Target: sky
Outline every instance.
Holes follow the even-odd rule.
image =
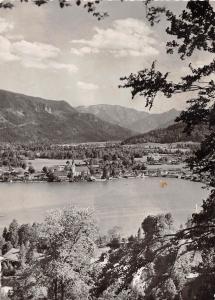
[[[144,98],[138,96],[132,101],[129,89],[119,89],[120,77],[128,75],[150,66],[155,59],[160,70],[170,72],[172,80],[177,80],[180,76],[186,74],[187,70],[183,62],[175,55],[166,55],[165,44],[169,38],[165,32],[166,20],[153,27],[150,26],[145,17],[145,8],[142,1],[104,1],[98,8],[109,13],[109,17],[99,21],[80,7],[73,6],[62,9],[58,7],[57,0],[55,0],[46,5],[39,7],[31,3],[21,3],[15,0],[15,7],[11,10],[0,10],[0,88],[29,95],[56,100],[67,100],[72,106],[102,104],[115,104],[146,111]],[[163,112],[173,108],[181,110],[186,106],[186,97],[181,95],[168,100],[159,95],[151,112]],[[178,13],[185,7],[185,1],[173,1],[161,2],[157,1],[156,4],[164,4]],[[201,54],[195,54],[195,60],[201,61]]]

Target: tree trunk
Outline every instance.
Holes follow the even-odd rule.
[[[61,300],[64,300],[64,283],[62,281],[61,286]]]
[[[58,294],[57,296],[58,292],[58,288],[57,279],[55,279],[54,284],[54,300],[58,300]]]

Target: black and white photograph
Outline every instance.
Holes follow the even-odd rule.
[[[215,1],[103,0],[0,0],[0,300],[215,300]]]

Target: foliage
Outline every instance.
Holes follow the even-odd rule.
[[[207,128],[205,138],[202,143],[194,158],[190,160],[190,165],[193,171],[208,178],[210,186],[215,187],[215,136],[214,131],[215,121],[215,84],[213,78],[215,71],[215,58],[209,55],[215,53],[215,11],[209,1],[188,1],[186,7],[179,16],[164,7],[155,7],[150,0],[146,2],[147,8],[147,17],[152,26],[159,22],[162,15],[164,15],[171,25],[165,29],[168,34],[176,37],[172,41],[168,41],[166,45],[166,50],[168,54],[177,53],[181,60],[187,61],[187,65],[189,69],[189,74],[183,76],[179,82],[175,82],[168,80],[169,74],[156,70],[156,62],[152,63],[151,68],[146,68],[136,74],[133,73],[126,77],[120,78],[125,82],[121,87],[131,89],[132,99],[137,95],[144,96],[146,101],[146,106],[151,108],[157,95],[160,93],[169,98],[178,93],[184,94],[191,91],[191,97],[187,96],[188,109],[183,111],[176,121],[182,122],[186,125],[185,130],[188,134],[197,126]],[[209,197],[203,202],[202,209],[200,213],[193,214],[190,227],[184,229],[176,233],[174,243],[180,246],[182,242],[186,245],[185,252],[192,251],[200,251],[203,258],[202,263],[195,269],[198,275],[196,279],[188,283],[188,299],[211,299],[214,293],[214,289],[212,283],[214,279],[214,245],[215,237],[214,233],[215,221],[215,191],[213,188]],[[212,58],[210,62],[202,66],[193,66],[189,60],[197,52]],[[173,283],[169,281],[168,284],[174,292]],[[157,295],[157,299],[161,296]]]
[[[2,245],[2,253],[3,255],[13,248],[13,246],[11,242],[9,241],[8,241]]]
[[[33,166],[31,164],[28,169],[28,172],[31,174],[35,173],[35,170]]]
[[[88,13],[92,14],[95,17],[99,20],[100,20],[103,18],[108,16],[109,15],[105,12],[100,12],[102,11],[97,10],[97,6],[99,5],[102,0],[88,0],[90,1],[76,0],[73,1],[69,0],[58,0],[59,6],[60,8],[69,7],[73,4],[77,6],[80,6],[86,9]],[[4,0],[0,2],[0,8],[8,9],[12,9],[14,6],[14,1],[8,0]],[[34,3],[38,6],[45,5],[43,4],[48,4],[52,1],[50,0],[33,0],[33,4]],[[24,2],[28,2],[28,0],[24,0]],[[23,2],[23,0],[20,0],[20,2]]]
[[[168,126],[167,128],[156,129],[146,133],[133,136],[127,139],[122,142],[124,144],[138,144],[150,142],[153,143],[174,143],[182,141],[193,142],[199,143],[203,141],[207,132],[207,129],[203,126],[196,126],[188,136],[184,131],[185,127],[186,126],[182,123],[176,123],[176,124]]]
[[[91,212],[87,210],[80,210],[70,207],[71,208],[59,209],[50,211],[45,220],[38,228],[38,239],[40,244],[44,242],[44,247],[43,251],[36,255],[36,249],[30,249],[31,253],[31,257],[20,275],[20,280],[15,290],[15,299],[27,299],[31,294],[35,295],[36,291],[41,292],[42,287],[47,289],[48,299],[88,299],[89,295],[89,290],[94,282],[90,276],[91,261],[94,256],[95,246],[95,242],[97,234],[97,229]]]
[[[171,248],[171,244],[168,239],[162,238],[165,234],[173,232],[173,222],[170,214],[165,215],[149,216],[142,221],[142,228],[144,232],[144,236],[142,239],[138,238],[134,238],[127,243],[121,244],[119,248],[112,248],[109,252],[108,262],[105,264],[97,278],[97,284],[94,293],[95,297],[105,297],[106,294],[111,292],[117,298],[121,293],[127,291],[128,293],[131,286],[133,292],[140,296],[141,295],[147,298],[154,293],[153,288],[156,286],[161,293],[159,285],[161,281],[159,277],[167,272],[170,272],[172,264],[176,256],[175,252]],[[171,282],[167,275],[166,288],[170,293],[174,293]],[[134,276],[142,276],[141,280],[136,280]],[[141,282],[146,285],[142,288],[140,288]],[[152,279],[152,271],[154,275],[154,279]],[[141,271],[141,274],[137,274]]]
[[[6,238],[6,240],[11,242],[14,247],[16,247],[18,243],[18,227],[19,227],[18,223],[15,219],[10,223]]]
[[[168,41],[166,45],[167,53],[172,54],[176,51],[182,60],[188,60],[187,64],[191,74],[183,76],[179,82],[173,82],[168,80],[168,73],[163,74],[161,71],[157,71],[155,63],[153,61],[151,68],[140,71],[136,74],[131,74],[127,77],[121,78],[125,83],[120,87],[131,88],[132,97],[138,94],[144,96],[146,100],[146,105],[151,108],[158,93],[161,93],[168,98],[172,97],[174,94],[192,92],[192,98],[187,97],[189,106],[187,110],[183,111],[176,121],[180,122],[184,122],[186,126],[185,130],[189,133],[196,125],[208,127],[206,131],[208,135],[206,139],[202,144],[201,149],[197,154],[196,159],[193,160],[193,166],[197,167],[199,172],[210,172],[211,176],[211,184],[213,184],[214,171],[214,156],[215,142],[214,138],[215,86],[212,75],[215,73],[215,60],[211,57],[211,62],[202,66],[193,67],[189,62],[189,58],[197,51],[207,54],[215,53],[215,13],[209,1],[188,1],[186,9],[178,16],[165,8],[156,7],[154,6],[150,7],[152,1],[147,1],[147,16],[152,25],[159,22],[161,13],[165,15],[170,24],[166,29],[167,34],[176,37],[176,40]]]
[[[93,295],[95,299],[124,299],[123,295],[128,295],[125,299],[164,300],[176,300],[181,299],[185,300],[192,299],[211,299],[214,292],[213,282],[214,278],[214,271],[212,272],[211,265],[214,264],[214,250],[201,252],[201,247],[197,250],[189,245],[186,239],[180,239],[180,244],[175,237],[181,234],[181,230],[175,233],[172,218],[170,214],[165,215],[149,216],[142,221],[143,238],[134,237],[131,241],[120,245],[118,248],[111,248],[108,253],[108,257],[101,256],[100,260],[101,268],[97,268],[96,286],[93,290]],[[191,277],[199,272],[200,276]]]
[[[33,230],[32,226],[31,226],[28,224],[21,224],[23,225],[19,226],[18,230],[17,234],[18,232],[18,243],[21,247],[22,244],[27,245],[28,242],[32,241],[33,235]]]

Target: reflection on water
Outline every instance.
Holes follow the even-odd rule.
[[[160,178],[147,178],[145,179],[129,179],[90,183],[85,182],[81,183],[14,183],[2,183],[0,186],[1,190],[0,197],[0,226],[1,228],[15,218],[20,222],[37,222],[42,221],[47,210],[57,207],[64,207],[70,205],[74,205],[85,208],[88,207],[94,209],[101,231],[105,232],[110,228],[116,225],[122,226],[125,235],[135,233],[140,225],[144,217],[150,214],[156,214],[164,212],[172,212],[177,225],[184,223],[195,209],[196,205],[201,205],[202,199],[206,198],[208,191],[201,188],[202,184],[176,179],[166,179],[167,186],[164,188],[160,188]]]

